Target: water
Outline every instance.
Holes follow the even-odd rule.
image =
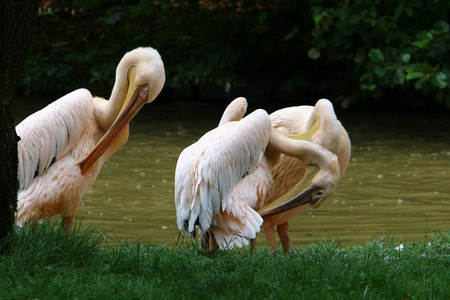
[[[352,142],[352,155],[350,164],[334,195],[318,209],[310,209],[290,221],[290,234],[295,247],[304,246],[318,240],[338,238],[342,244],[357,243],[362,244],[388,232],[405,241],[417,241],[438,228],[448,229],[450,221],[450,113],[444,112],[437,114],[365,114],[347,112],[338,116],[348,131]],[[77,217],[84,224],[95,224],[113,240],[128,239],[172,246],[179,234],[176,224],[174,200],[174,172],[178,155],[186,147],[194,142],[207,131],[217,126],[224,104],[217,107],[180,104],[160,105],[152,104],[146,106],[132,122],[129,143],[119,150],[104,166],[98,178],[84,196]],[[40,108],[48,101],[21,100],[15,102],[13,108],[17,121]],[[265,246],[265,238],[261,232],[256,241]]]

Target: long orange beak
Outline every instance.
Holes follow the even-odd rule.
[[[114,141],[122,130],[146,103],[149,95],[149,86],[139,87],[134,86],[134,70],[130,70],[130,83],[129,92],[123,108],[111,127],[99,141],[94,149],[80,162],[80,166],[82,173],[95,163]],[[134,91],[131,95],[131,90],[135,87]]]

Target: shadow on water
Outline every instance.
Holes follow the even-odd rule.
[[[436,228],[448,228],[450,221],[450,112],[428,113],[374,113],[360,112],[354,113],[345,111],[338,116],[348,131],[352,141],[352,156],[348,170],[339,184],[336,192],[321,208],[308,210],[290,221],[290,232],[294,245],[298,247],[319,240],[337,238],[344,244],[353,243],[362,243],[386,232],[394,233],[396,237],[407,240],[419,240]],[[119,150],[104,166],[97,180],[84,196],[78,214],[78,219],[84,219],[84,223],[95,223],[107,234],[114,239],[131,239],[173,245],[179,234],[177,229],[174,202],[174,171],[179,153],[207,131],[216,127],[225,105],[195,105],[183,103],[171,103],[167,105],[147,105],[131,123],[130,138],[127,145]],[[43,106],[45,102],[26,100],[13,104],[17,122]],[[260,234],[258,243],[265,243],[264,235]]]

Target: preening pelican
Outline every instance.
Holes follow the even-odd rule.
[[[272,128],[271,117],[263,110],[257,110],[243,118],[247,107],[245,98],[238,98],[227,107],[217,128],[207,133],[196,143],[188,147],[180,154],[177,164],[175,176],[175,201],[177,212],[177,223],[180,230],[195,233],[195,224],[200,227],[202,238],[201,247],[204,249],[241,247],[249,244],[249,239],[254,239],[259,231],[263,221],[257,210],[273,225],[268,230],[279,224],[277,216],[292,217],[290,212],[304,209],[310,205],[319,206],[334,190],[340,175],[339,165],[337,156],[316,143],[297,139],[298,137],[287,138],[284,131]],[[290,166],[283,167],[282,163],[287,160],[283,155],[302,162],[296,166],[302,170],[289,170]],[[280,203],[275,201],[281,196],[290,192],[296,196]],[[275,240],[273,234],[266,235],[273,251],[275,250]],[[288,181],[290,186],[283,188],[275,186],[279,184],[287,184],[282,181]],[[306,165],[312,170],[305,176]],[[309,128],[306,124],[299,132]]]
[[[158,52],[152,48],[138,48],[125,54],[117,66],[115,83],[109,100],[92,96],[87,89],[79,89],[68,94],[28,117],[15,127],[20,140],[18,146],[19,163],[18,170],[19,185],[18,196],[18,208],[16,220],[18,224],[36,221],[43,218],[64,213],[64,225],[69,229],[80,204],[81,198],[96,178],[107,159],[129,139],[129,122],[145,104],[153,101],[161,91],[165,81],[164,65]]]
[[[311,133],[310,141],[323,147],[337,156],[339,165],[339,174],[338,181],[344,174],[348,165],[351,153],[351,143],[347,131],[337,119],[331,102],[325,99],[317,101],[315,106],[305,106],[291,107],[278,110],[270,115],[272,126],[281,133],[293,137],[309,131],[318,121],[320,125],[316,131]],[[278,153],[278,162],[273,165],[272,172],[274,184],[267,195],[265,205],[268,205],[283,196],[304,178],[306,169],[305,164],[300,160],[288,155]],[[277,232],[285,252],[289,252],[292,248],[292,246],[289,235],[287,231],[288,225],[288,220],[295,216],[307,208],[307,204],[290,209],[285,209],[286,211],[271,217],[262,213],[264,217],[264,222],[263,226],[269,247],[272,251],[276,251],[276,246],[273,228],[277,225]],[[330,189],[330,193],[323,195],[319,201],[312,205],[313,208],[318,208],[334,192]]]

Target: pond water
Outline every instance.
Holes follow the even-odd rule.
[[[342,244],[356,243],[362,244],[366,241],[371,241],[378,235],[384,236],[386,232],[394,234],[397,239],[416,242],[437,228],[450,229],[450,112],[424,114],[376,113],[359,113],[345,112],[338,116],[348,131],[352,142],[352,156],[347,172],[340,182],[334,195],[318,209],[309,209],[290,221],[290,234],[295,247],[304,246],[319,240],[338,238]],[[154,103],[146,106],[131,123],[130,138],[127,145],[118,150],[104,166],[96,181],[84,196],[77,217],[78,221],[82,220],[82,225],[94,224],[113,240],[128,239],[173,246],[179,234],[176,224],[176,216],[174,204],[174,171],[179,153],[210,129],[216,127],[225,106],[197,105],[177,103],[166,105]],[[48,100],[22,99],[14,102],[13,109],[17,122],[46,104]],[[265,245],[265,239],[262,233],[257,238],[257,244]]]

